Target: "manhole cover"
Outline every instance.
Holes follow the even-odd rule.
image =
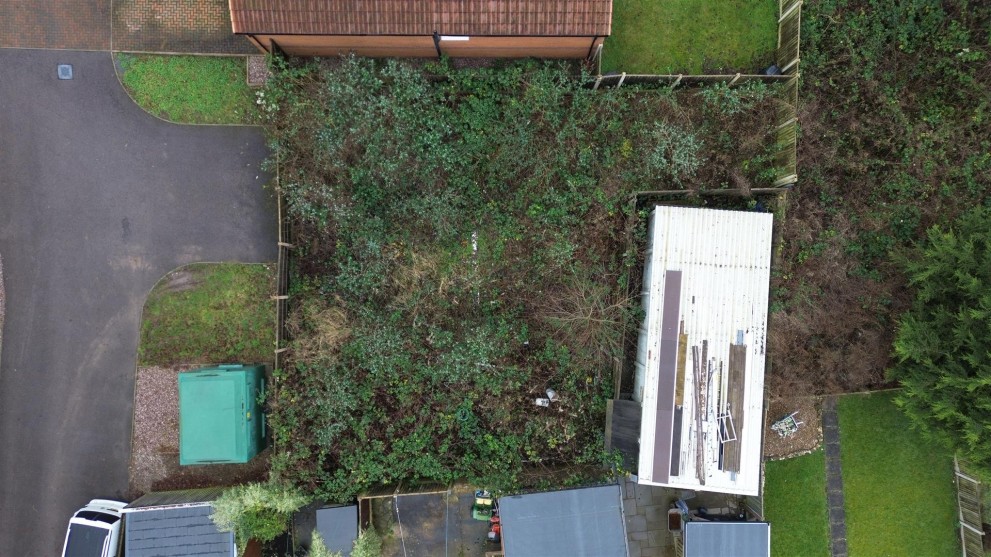
[[[71,80],[73,77],[73,72],[72,65],[68,64],[59,64],[57,68],[58,79],[63,80]]]

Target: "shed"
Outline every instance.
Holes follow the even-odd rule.
[[[770,557],[770,525],[765,522],[693,522],[684,523],[684,557]]]
[[[762,452],[763,390],[767,337],[767,323],[773,215],[767,213],[659,206],[650,215],[641,299],[645,314],[639,333],[633,398],[642,404],[637,481],[644,484],[746,495],[759,494]]]
[[[207,488],[190,490],[149,493],[124,507],[125,557],[183,557],[194,555],[201,557],[233,557],[237,552],[233,532],[219,532],[211,519],[212,502],[222,494],[222,488]]]
[[[499,499],[499,512],[501,519],[504,557],[529,557],[537,555],[545,557],[627,557],[628,549],[620,485],[602,486],[504,497]]]
[[[344,557],[350,557],[354,544],[358,537],[358,505],[349,506],[333,506],[321,508],[316,511],[316,529],[322,537],[326,546],[332,553],[338,552]]]
[[[264,416],[258,400],[264,394],[265,376],[264,365],[244,365],[238,364],[204,368],[179,374],[178,380],[179,402],[179,461],[180,465],[231,463],[246,463],[265,447]]]
[[[612,0],[516,0],[495,2],[488,0],[328,0],[317,2],[309,0],[229,0],[233,32],[245,36],[261,51],[270,53],[277,49],[291,55],[308,56],[336,56],[352,52],[361,56],[384,57],[438,57],[442,54],[453,57],[516,58],[521,57],[568,58],[588,58],[611,32]]]

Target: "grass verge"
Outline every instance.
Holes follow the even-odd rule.
[[[933,557],[960,555],[957,540],[955,498],[953,483],[952,458],[945,450],[928,442],[912,429],[907,418],[893,403],[894,391],[868,395],[851,395],[839,399],[840,432],[848,547],[850,555],[895,556],[919,554],[920,548],[925,548],[925,554]]]
[[[209,124],[256,124],[259,118],[253,91],[246,85],[246,71],[244,59],[239,57],[220,57],[117,54],[117,58],[121,71],[122,83],[139,106],[153,114],[175,123]]]
[[[772,525],[772,555],[783,557],[827,557],[830,553],[825,484],[824,451],[819,450],[810,454],[784,460],[767,462],[765,470],[765,506],[766,518]]]
[[[144,309],[139,350],[139,365],[170,365],[184,363],[253,362],[270,360],[274,344],[274,313],[270,297],[274,289],[274,269],[268,265],[223,263],[219,264],[193,264],[169,273],[150,293]]]
[[[602,68],[604,72],[695,74],[721,72],[753,72],[772,63],[777,39],[777,2],[773,0],[723,0],[716,2],[701,0],[616,0],[613,7],[612,34],[605,42]]]

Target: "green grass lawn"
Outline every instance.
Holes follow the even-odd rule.
[[[746,73],[752,73],[773,63],[773,52],[776,47],[778,0],[615,0],[613,6],[612,35],[606,39],[603,54],[602,70],[652,74]]]
[[[767,462],[765,470],[765,517],[771,524],[771,547],[773,556],[788,557],[828,557],[830,553],[825,487],[824,453],[820,450],[810,454],[784,460]]]
[[[850,395],[839,399],[841,448],[849,555],[884,556],[924,555],[931,557],[959,555],[955,495],[951,455],[944,449],[928,442],[912,429],[907,418],[893,403],[894,391],[868,395]]]
[[[263,362],[272,359],[275,339],[275,308],[270,296],[274,293],[274,267],[270,265],[222,263],[189,265],[167,275],[150,293],[144,309],[139,350],[140,365],[167,365],[185,363]]]
[[[117,59],[121,68],[121,78],[125,87],[138,104],[151,113],[176,123],[219,124],[256,124],[259,119],[254,93],[246,84],[246,59],[239,57],[171,56],[118,54]]]

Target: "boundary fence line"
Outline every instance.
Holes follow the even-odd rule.
[[[279,186],[279,164],[276,163],[275,189],[277,202],[278,226],[278,253],[276,287],[276,292],[273,298],[276,304],[276,341],[274,353],[274,369],[281,370],[284,362],[284,355],[288,349],[288,341],[286,329],[286,322],[288,311],[288,302],[290,253],[293,248],[291,234],[291,227],[287,216],[286,203]]]

